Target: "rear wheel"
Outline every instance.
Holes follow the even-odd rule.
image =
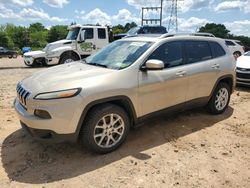
[[[237,58],[241,56],[241,53],[237,51],[238,52],[234,52],[233,55]]]
[[[119,147],[124,141],[129,131],[130,127],[130,122],[127,113],[120,107],[116,105],[110,104],[107,104],[96,107],[89,112],[81,133],[81,140],[82,144],[90,150],[97,153],[107,153],[112,151]]]
[[[208,104],[208,110],[213,114],[220,114],[224,112],[227,108],[230,100],[231,90],[228,84],[226,83],[222,82],[220,83],[219,83],[214,92]]]

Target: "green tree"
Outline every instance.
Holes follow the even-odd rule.
[[[132,28],[135,27],[137,27],[137,24],[134,22],[130,22],[132,23],[126,23],[124,27],[124,31],[127,32]]]
[[[2,31],[0,31],[0,47],[4,47],[13,48],[14,46],[13,42],[12,42],[6,32]]]
[[[38,32],[46,30],[46,29],[42,24],[42,23],[37,22],[35,23],[30,24],[29,29],[29,30],[31,33]]]
[[[45,47],[47,43],[48,31],[44,30],[46,31],[41,31],[30,33],[30,43],[29,43],[31,47],[36,48],[43,48]]]
[[[214,34],[217,37],[224,38],[228,38],[228,36],[230,31],[224,26],[226,25],[221,24],[209,23],[199,29],[199,32],[206,32]]]
[[[52,26],[49,31],[48,34],[48,42],[53,42],[58,40],[65,39],[67,35],[68,32],[67,27],[68,26],[62,25],[55,25],[57,26]]]

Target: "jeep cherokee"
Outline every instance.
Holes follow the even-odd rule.
[[[198,106],[206,106],[212,114],[221,114],[227,109],[235,84],[235,60],[225,44],[224,40],[219,38],[190,35],[170,35],[166,34],[159,37],[133,37],[115,41],[95,54],[79,61],[50,68],[36,73],[18,83],[17,88],[17,97],[14,104],[24,130],[35,138],[47,140],[69,140],[74,141],[78,140],[91,150],[98,153],[105,153],[113,151],[122,144],[126,137],[130,128],[138,124],[146,118],[164,111],[181,110]]]

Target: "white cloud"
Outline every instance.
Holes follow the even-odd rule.
[[[235,9],[239,9],[242,8],[243,5],[241,1],[226,1],[219,3],[214,9],[214,10],[219,12],[224,11]]]
[[[67,0],[43,0],[44,3],[52,7],[57,8],[64,8],[62,7],[70,2]]]
[[[19,6],[24,7],[32,5],[34,3],[33,0],[11,0],[12,3]]]
[[[206,7],[210,6],[214,0],[185,0],[181,1],[178,1],[178,11],[182,12],[186,12],[190,10],[199,10]],[[128,4],[138,9],[140,9],[143,7],[150,6],[148,7],[155,6],[160,6],[160,0],[126,0]],[[162,13],[167,14],[168,14],[171,7],[171,5],[172,1],[163,1],[164,12]]]
[[[119,10],[118,14],[113,16],[112,17],[113,20],[117,22],[125,23],[130,22],[140,23],[141,19],[132,14],[129,10],[125,9],[120,9],[122,10]]]
[[[37,9],[25,8],[19,13],[21,14],[19,14],[22,19],[37,20],[46,20],[54,22],[62,22],[68,20],[66,19],[65,19],[57,17],[52,17],[47,13],[42,10],[43,9]]]
[[[250,20],[237,20],[239,21],[229,22],[225,22],[223,23],[231,32],[232,33],[236,35],[245,35],[250,37]]]
[[[197,30],[198,29],[203,26],[207,23],[212,22],[206,19],[202,19],[195,17],[191,17],[187,19],[181,18],[178,19],[179,32],[196,32]]]
[[[109,15],[98,8],[95,9],[86,14],[83,13],[86,13],[81,11],[83,14],[77,15],[76,18],[80,19],[87,23],[92,24],[98,24],[96,23],[103,25],[111,25],[111,16],[109,16]]]
[[[4,4],[0,3],[0,18],[5,18],[18,19],[21,17],[15,13],[12,9],[7,8]]]

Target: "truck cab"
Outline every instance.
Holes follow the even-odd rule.
[[[79,60],[84,57],[86,57],[97,51],[105,46],[109,43],[109,32],[107,27],[103,26],[92,26],[88,25],[84,26],[78,24],[76,25],[72,25],[68,27],[68,33],[66,39],[47,44],[45,48],[41,51],[36,51],[28,52],[24,54],[24,63],[28,66],[47,65],[58,64],[62,64],[71,62]]]

